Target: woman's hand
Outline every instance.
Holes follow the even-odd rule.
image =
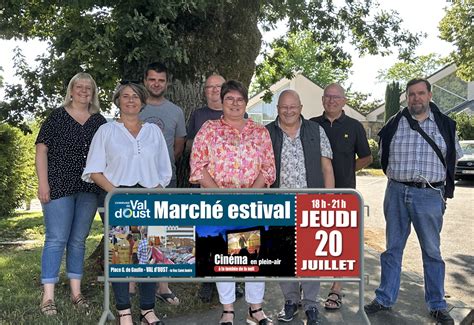
[[[203,177],[199,182],[201,187],[204,188],[217,188],[219,187],[209,173],[206,167],[204,167],[202,172],[203,176]]]
[[[108,180],[103,174],[104,173],[91,173],[90,177],[93,182],[100,187],[105,191],[109,193],[115,189],[115,186],[111,183]]]
[[[48,203],[50,200],[50,188],[48,178],[48,162],[47,158],[48,148],[44,143],[39,143],[36,145],[35,162],[38,179],[38,191],[37,195],[41,203]]]
[[[39,182],[38,191],[37,196],[41,203],[48,203],[50,200],[50,188],[48,182],[44,183]]]

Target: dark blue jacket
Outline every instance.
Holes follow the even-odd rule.
[[[452,198],[454,193],[454,176],[456,161],[456,148],[455,144],[456,138],[456,122],[441,112],[437,106],[434,103],[430,102],[430,108],[433,113],[435,121],[447,146],[447,151],[445,159],[446,163],[446,173],[445,196],[447,198]],[[379,143],[382,147],[381,163],[385,174],[388,164],[390,149],[390,143],[398,127],[399,122],[403,115],[403,111],[409,111],[405,106],[404,110],[399,112],[390,118],[378,134],[380,138]]]

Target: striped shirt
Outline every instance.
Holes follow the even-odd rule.
[[[387,177],[401,182],[440,182],[445,181],[446,175],[446,170],[436,153],[426,140],[416,131],[411,129],[406,117],[401,117],[398,127],[390,145],[390,151],[387,172]],[[421,122],[420,125],[427,135],[434,141],[446,158],[447,146],[441,133],[434,119],[433,113],[430,110],[428,118]],[[458,141],[456,141],[456,153],[457,159],[463,155]]]

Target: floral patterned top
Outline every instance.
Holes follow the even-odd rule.
[[[275,181],[276,173],[273,149],[269,133],[265,127],[255,123],[252,119],[247,119],[244,128],[240,131],[228,124],[222,119],[207,121],[201,128],[194,140],[190,161],[191,172],[190,177],[190,183],[198,183],[203,177],[203,171],[205,167],[219,188],[250,188],[261,172],[268,187]]]

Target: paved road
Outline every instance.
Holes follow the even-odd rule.
[[[443,228],[441,236],[442,244],[441,248],[443,257],[446,263],[446,279],[445,288],[447,299],[452,298],[462,301],[470,307],[474,307],[474,223],[472,219],[474,212],[474,182],[460,181],[456,183],[455,197],[449,201],[444,218]],[[383,214],[383,199],[386,183],[386,177],[360,176],[357,179],[357,188],[363,196],[365,203],[370,209],[370,217],[365,219],[365,239],[367,244],[378,251],[383,251],[385,246],[385,222]],[[422,263],[420,247],[413,227],[404,254],[403,266],[405,270],[416,272],[422,275]]]

